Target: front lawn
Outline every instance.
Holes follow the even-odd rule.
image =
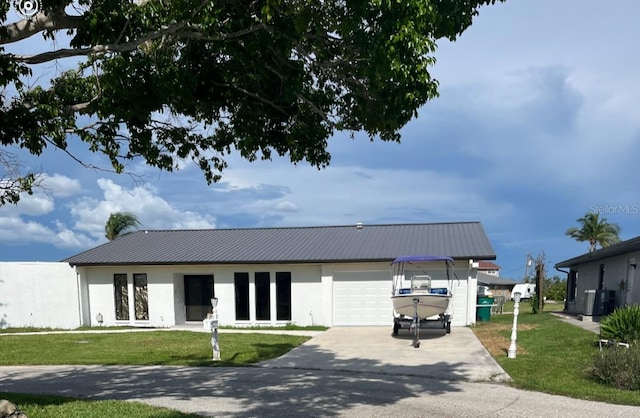
[[[599,384],[589,379],[588,373],[592,365],[593,356],[598,355],[598,335],[562,321],[548,312],[538,315],[527,312],[526,306],[522,306],[518,317],[517,352],[515,359],[509,359],[507,355],[513,322],[513,314],[493,315],[489,322],[479,323],[473,327],[475,333],[494,358],[513,379],[513,385],[519,388],[578,398],[605,402],[640,406],[640,392],[619,390]]]
[[[164,408],[155,407],[136,402],[131,402],[108,400],[100,401],[82,400],[50,395],[37,395],[0,392],[0,399],[7,399],[16,404],[28,417],[47,418],[99,418],[122,417],[151,418],[196,418],[200,415],[187,414]]]
[[[146,331],[144,332],[112,333],[79,333],[20,335],[5,335],[0,338],[0,365],[170,365],[193,366],[243,366],[256,363],[280,356],[308,340],[310,337],[251,333],[219,333],[219,343],[222,361],[212,362],[211,334],[186,331]]]

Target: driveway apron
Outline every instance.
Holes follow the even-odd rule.
[[[486,350],[468,327],[454,327],[449,335],[441,329],[428,329],[420,331],[421,346],[415,349],[412,344],[413,336],[406,330],[400,330],[399,336],[393,336],[390,327],[334,327],[315,337],[281,357],[260,363],[259,366],[271,368],[287,368],[313,370],[344,371],[427,377],[440,380],[457,381],[502,381],[511,379]]]

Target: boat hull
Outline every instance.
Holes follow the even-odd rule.
[[[401,295],[392,296],[393,307],[396,314],[410,317],[414,317],[414,299],[418,299],[417,309],[419,318],[423,319],[447,313],[451,302],[451,295],[433,294],[403,294]]]

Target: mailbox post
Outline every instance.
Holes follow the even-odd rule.
[[[514,295],[514,316],[511,336],[511,340],[510,345],[508,349],[508,358],[516,358],[516,350],[517,328],[517,319],[519,312],[519,305],[521,297],[521,293],[517,291]]]
[[[220,361],[220,351],[218,339],[218,327],[219,323],[218,310],[218,298],[211,298],[212,309],[212,313],[207,316],[203,321],[205,329],[210,329],[212,333],[211,340],[211,344],[213,352],[212,361]]]

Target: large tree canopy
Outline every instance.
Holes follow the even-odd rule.
[[[155,0],[40,0],[41,11],[30,18],[8,22],[12,0],[0,3],[0,138],[0,156],[10,161],[12,147],[21,147],[38,156],[51,146],[69,152],[70,141],[82,141],[90,151],[106,154],[116,172],[123,172],[126,161],[141,157],[147,164],[172,172],[183,158],[197,162],[208,182],[217,181],[226,165],[224,157],[236,149],[247,160],[268,159],[274,153],[321,168],[330,163],[326,140],[336,131],[366,132],[372,140],[399,141],[399,130],[416,115],[419,107],[437,95],[437,82],[429,75],[438,38],[455,39],[471,24],[481,6],[497,0]],[[5,173],[0,178],[0,204],[17,201],[15,192],[31,190],[33,177]],[[26,82],[34,65],[63,59],[74,64],[49,81]],[[36,51],[12,47],[36,35],[55,41],[48,50]]]

